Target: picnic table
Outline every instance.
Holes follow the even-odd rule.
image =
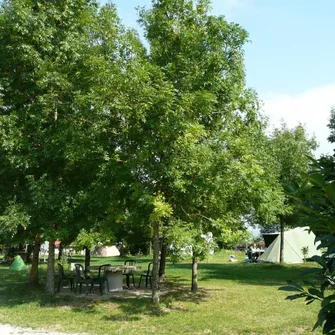
[[[246,253],[250,261],[255,262],[257,262],[258,258],[263,254],[265,250],[264,249],[254,248],[248,248],[247,252]]]
[[[116,291],[123,290],[123,272],[127,270],[137,270],[142,268],[140,266],[132,265],[124,265],[112,266],[114,265],[107,267],[106,266],[105,271],[109,286],[109,291]],[[91,266],[87,267],[87,270],[90,271],[98,270],[99,269],[99,265],[93,265],[95,266]]]

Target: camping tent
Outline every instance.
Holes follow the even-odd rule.
[[[9,269],[9,270],[18,271],[27,270],[27,266],[26,265],[22,259],[20,255],[18,255],[14,257],[14,261],[11,265]]]
[[[321,255],[320,250],[317,250],[315,244],[314,245],[315,236],[313,232],[308,232],[309,227],[298,227],[284,232],[284,253],[283,258],[285,263],[303,263],[304,257],[303,248],[307,248],[306,258],[310,258],[314,255]],[[275,239],[265,251],[258,259],[258,261],[271,262],[275,263],[279,263],[280,259],[280,232]]]
[[[111,246],[104,246],[97,249],[97,253],[101,256],[105,257],[116,256],[120,256],[120,251],[118,249],[115,245]]]
[[[263,233],[263,237],[265,245],[265,246],[267,249],[276,238],[279,234],[278,232],[274,233]]]

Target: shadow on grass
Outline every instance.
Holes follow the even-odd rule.
[[[65,309],[72,313],[95,316],[99,319],[99,313],[103,310],[108,313],[102,313],[101,318],[102,321],[125,322],[140,320],[145,314],[149,317],[155,317],[164,314],[164,311],[156,312],[151,300],[151,295],[149,290],[145,289],[135,290],[139,294],[135,296],[126,295],[119,297],[111,295],[89,294],[75,294],[70,292],[69,288],[64,289],[64,294],[49,295],[45,293],[45,289],[44,285],[30,285],[27,281],[28,277],[26,272],[15,272],[0,266],[0,308],[15,308],[20,305],[25,305],[34,306],[40,308],[48,308]],[[168,278],[169,280],[162,284],[162,305],[168,305],[171,300],[176,301],[200,303],[207,295],[204,289],[195,294],[191,292],[189,287],[183,284],[184,281],[177,276]],[[44,274],[42,271],[40,278],[42,283]],[[109,315],[108,310],[114,311]]]
[[[295,280],[299,279],[299,276],[302,271],[311,266],[310,264],[287,265],[264,263],[200,263],[198,269],[199,282],[201,287],[201,282],[214,281],[232,281],[243,284],[267,286],[279,286],[285,284],[289,280]],[[176,264],[171,267],[171,272],[186,273],[188,269],[191,277],[191,264],[183,263],[181,264]]]
[[[0,307],[11,308],[24,304],[36,306],[40,308],[54,308],[67,309],[73,313],[86,314],[107,322],[128,322],[140,320],[145,315],[155,318],[154,307],[151,302],[150,291],[144,289],[136,296],[116,297],[112,295],[102,297],[97,294],[89,295],[77,295],[73,294],[65,295],[57,294],[52,296],[45,293],[44,285],[32,286],[27,283],[27,273],[9,271],[8,267],[0,266]],[[291,266],[275,264],[222,263],[199,263],[199,289],[196,294],[190,291],[191,277],[191,263],[182,263],[180,264],[168,264],[167,271],[167,279],[162,285],[162,292],[161,301],[163,306],[169,306],[170,301],[183,303],[188,302],[199,304],[208,299],[211,291],[220,289],[218,282],[231,281],[242,284],[272,286],[282,286],[288,279],[297,280],[300,272],[311,265],[303,265]],[[211,283],[211,287],[203,288],[202,283]],[[42,283],[46,273],[42,271],[40,277]],[[99,312],[104,311],[100,317]]]

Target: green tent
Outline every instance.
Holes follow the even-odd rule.
[[[20,255],[18,255],[14,257],[14,260],[9,269],[9,270],[18,271],[27,270],[27,267]]]

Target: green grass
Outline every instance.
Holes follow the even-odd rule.
[[[43,287],[30,287],[27,283],[27,274],[10,272],[6,266],[0,266],[0,323],[7,323],[17,326],[40,328],[71,333],[102,334],[135,334],[139,335],[158,334],[165,335],[184,334],[275,335],[279,334],[286,335],[310,334],[316,319],[319,307],[317,303],[306,306],[302,300],[290,301],[285,300],[287,293],[277,289],[289,279],[297,280],[300,271],[313,264],[289,266],[266,264],[250,264],[240,261],[233,263],[228,262],[229,253],[220,253],[201,263],[199,267],[199,292],[195,294],[190,293],[191,263],[167,264],[167,280],[162,286],[162,313],[158,316],[152,313],[149,294],[147,290],[142,289],[140,296],[105,295],[101,298],[97,293],[90,295],[58,294],[51,296],[45,295]],[[123,264],[124,258],[92,258],[91,265],[107,263]],[[144,270],[150,260],[143,258],[137,260]],[[45,275],[45,266],[41,266],[40,276],[42,283]],[[242,260],[245,255],[239,254],[237,259]],[[83,258],[79,257],[73,260],[83,262]],[[322,334],[318,329],[314,334]]]

